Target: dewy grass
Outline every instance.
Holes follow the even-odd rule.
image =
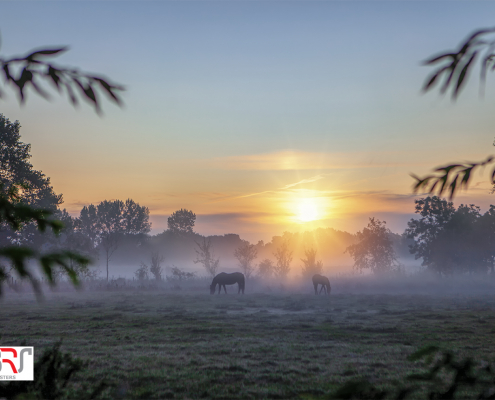
[[[353,377],[362,376],[377,385],[386,385],[418,369],[418,364],[407,361],[407,356],[417,349],[432,342],[440,343],[451,348],[460,358],[469,355],[474,359],[492,360],[495,355],[495,316],[495,296],[478,297],[382,295],[333,295],[329,297],[299,294],[261,295],[252,294],[211,296],[207,294],[134,291],[103,293],[49,294],[43,304],[32,303],[29,294],[16,294],[3,299],[4,321],[10,321],[0,330],[2,346],[19,345],[23,339],[28,346],[35,346],[35,355],[61,338],[63,351],[88,361],[90,366],[75,377],[76,383],[95,382],[104,377],[111,387],[101,395],[111,398],[291,398],[308,397],[319,398]]]

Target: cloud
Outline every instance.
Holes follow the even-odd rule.
[[[411,162],[404,161],[405,152],[370,152],[366,151],[342,152],[307,152],[288,149],[266,153],[220,157],[209,160],[204,160],[210,167],[233,170],[320,170],[365,168],[369,167],[380,168],[394,166],[416,166],[426,164],[423,162],[418,162],[415,160]],[[383,160],[389,160],[384,163]]]

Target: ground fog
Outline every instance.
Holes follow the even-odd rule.
[[[2,315],[1,342],[3,346],[24,344],[35,347],[35,355],[59,339],[63,340],[62,349],[90,362],[89,367],[75,377],[75,382],[98,383],[102,378],[110,385],[102,397],[113,398],[321,398],[352,377],[362,376],[379,385],[402,379],[408,373],[421,369],[422,364],[406,361],[407,356],[423,345],[435,343],[452,350],[460,357],[471,356],[478,360],[492,360],[495,355],[495,282],[467,277],[452,279],[416,278],[386,281],[371,277],[334,277],[331,296],[315,296],[311,285],[263,285],[259,282],[247,283],[245,295],[237,295],[237,286],[228,287],[229,294],[209,295],[207,279],[161,284],[128,282],[126,286],[109,288],[100,284],[88,285],[78,292],[70,291],[63,284],[53,291],[45,289],[44,301],[39,302],[30,290],[6,293],[2,300]]]

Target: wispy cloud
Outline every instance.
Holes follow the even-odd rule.
[[[204,160],[209,167],[233,170],[321,170],[367,168],[380,168],[394,166],[415,166],[425,164],[416,160],[408,161],[404,159],[404,152],[397,151],[383,152],[354,151],[352,152],[308,152],[289,149],[265,153],[220,157],[209,160]]]

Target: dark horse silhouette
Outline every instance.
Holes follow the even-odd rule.
[[[318,293],[317,289],[319,284],[321,285],[320,293],[321,295],[322,290],[325,290],[325,294],[330,295],[330,289],[331,291],[330,283],[328,278],[319,274],[315,274],[312,278],[312,280],[314,287],[316,296]]]
[[[226,285],[238,284],[238,293],[242,292],[244,295],[245,283],[245,278],[243,274],[239,272],[231,273],[230,274],[222,272],[215,276],[210,286],[210,293],[214,295],[217,283],[219,287],[218,294],[220,294],[222,285],[226,294],[227,293],[225,284]]]

